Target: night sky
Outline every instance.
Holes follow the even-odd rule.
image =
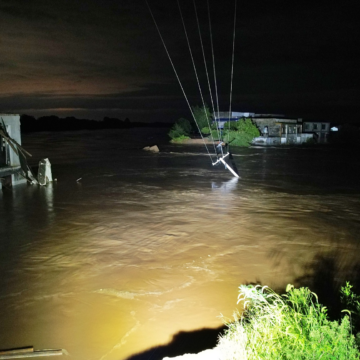
[[[0,0],[0,112],[20,113],[35,116],[54,115],[101,120],[105,116],[136,121],[174,121],[181,117],[192,117],[148,9],[145,0],[56,0]],[[242,1],[238,0],[232,110],[280,114],[307,119],[329,120],[334,122],[359,121],[360,69],[360,48],[359,1],[326,1]],[[201,100],[176,0],[148,0],[191,105],[201,105]],[[210,1],[215,61],[220,107],[220,111],[229,111],[234,5],[234,0]],[[179,0],[183,13],[201,85],[207,104],[211,105],[197,29],[193,0]],[[196,0],[208,67],[213,85],[210,41],[206,0]]]

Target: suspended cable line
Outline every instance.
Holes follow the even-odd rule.
[[[236,26],[236,21],[237,15],[236,17],[237,11],[237,0],[235,0],[234,19],[233,37],[232,48],[232,55],[231,74],[230,88],[229,115],[229,122],[228,129],[230,132],[230,120],[232,113],[232,103],[233,83],[234,63],[235,46]],[[228,131],[228,142],[229,140],[229,136],[230,136]]]
[[[214,111],[215,115],[217,112],[217,115],[215,117],[216,123],[218,123],[217,119],[219,116],[219,103],[217,85],[216,75],[215,60],[214,52],[213,39],[212,31],[211,20],[210,9],[209,0],[207,0],[208,15],[209,27],[210,36],[211,50],[212,56],[213,72],[215,89],[216,101],[216,111]]]
[[[217,85],[216,69],[215,64],[215,59],[213,41],[213,36],[212,31],[211,20],[210,9],[209,0],[207,0],[208,18],[209,26],[210,40],[212,57],[213,73],[214,79],[214,83],[216,102],[216,110],[214,109],[216,127],[217,129],[219,144],[222,157],[224,157],[223,149],[221,145],[220,145],[222,142],[222,138],[220,126],[218,119],[219,119],[219,103]]]
[[[235,177],[240,177],[238,176],[235,163],[233,163],[234,170],[225,160],[228,155],[231,161],[233,156],[228,152],[224,154],[223,149],[223,145],[227,145],[221,140],[221,131],[218,119],[220,118],[219,105],[219,101],[217,85],[215,61],[211,20],[209,0],[207,0],[207,4],[209,27],[211,49],[213,70],[216,105],[216,109],[215,109],[207,66],[198,15],[195,0],[193,0],[201,46],[208,83],[215,121],[218,133],[219,143],[215,148],[214,138],[213,143],[217,158],[217,161],[213,162],[212,158],[200,128],[181,81],[164,40],[151,8],[147,0],[144,0],[147,6],[163,45],[186,101],[190,111],[206,149],[213,166],[221,162]],[[184,31],[192,62],[196,78],[208,125],[210,130],[210,124],[200,83],[188,35],[186,28],[184,19],[179,0],[177,2]],[[230,88],[230,97],[229,114],[231,114],[233,84],[234,62],[235,40],[237,0],[235,0],[234,25],[232,47],[231,75]],[[230,129],[230,116],[229,118],[229,131]]]
[[[179,0],[177,0],[177,2],[184,30],[191,58],[196,78],[201,98],[205,115],[209,129],[210,129],[210,124],[207,112],[200,83],[197,70],[194,59],[193,54],[190,43],[184,20],[183,14],[180,5]],[[213,139],[214,152],[216,153],[216,150],[214,141]],[[201,135],[202,137],[201,129],[199,129]]]
[[[194,7],[197,23],[198,30],[200,41],[202,52],[206,74],[207,81],[208,85],[211,102],[213,113],[215,113],[214,101],[213,100],[212,92],[209,75],[207,65],[204,48],[203,44],[201,31],[196,4],[195,0],[193,0]],[[220,133],[217,125],[216,127],[218,138],[220,138]],[[209,129],[211,130],[211,128],[209,125]]]
[[[168,57],[173,69],[180,86],[186,101],[191,113],[199,132],[204,143],[206,149],[212,163],[212,158],[205,141],[204,137],[203,137],[200,129],[195,116],[188,99],[182,84],[175,67],[172,60],[169,52],[166,45],[159,28],[157,24],[156,20],[150,7],[147,0],[145,0],[146,3],[157,30]]]

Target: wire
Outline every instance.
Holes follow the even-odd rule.
[[[230,133],[229,135],[230,129],[230,118],[232,114],[232,101],[233,83],[234,63],[235,45],[236,25],[237,4],[237,0],[235,0],[234,19],[233,39],[232,50],[232,59],[231,72],[230,91],[229,119],[229,123],[228,130],[229,130],[228,135],[228,143],[229,141]]]
[[[202,52],[207,81],[208,85],[210,98],[213,111],[214,115],[215,114],[215,110],[210,81],[207,65],[204,48],[202,38],[200,24],[195,0],[193,0],[194,7],[197,23],[198,30],[200,41]],[[220,137],[218,126],[216,126],[216,127],[218,138]],[[215,122],[217,125],[216,118],[216,114],[215,117]],[[215,147],[215,143],[213,138],[214,147]],[[209,129],[211,129],[210,126],[209,124]],[[216,148],[215,151],[216,153]]]
[[[199,36],[202,52],[207,81],[209,90],[209,93],[211,101],[213,112],[214,114],[214,104],[213,100],[212,93],[209,76],[207,65],[204,48],[203,44],[201,31],[196,4],[195,0],[193,0],[194,7],[196,18]],[[211,133],[211,125],[210,123],[206,111],[206,116],[208,121],[208,125],[210,133],[210,137],[212,138],[214,149],[215,154],[216,154],[216,150],[215,143],[214,139]],[[217,128],[216,127],[218,136],[219,136],[219,132]],[[205,103],[203,102],[204,110],[205,108]]]
[[[208,14],[209,26],[210,36],[211,48],[213,64],[213,72],[214,78],[215,90],[217,110],[217,118],[219,115],[219,104],[217,87],[216,74],[215,59],[213,41],[213,36],[212,31],[211,20],[210,9],[209,0],[207,0]]]
[[[212,158],[200,129],[195,116],[188,99],[182,84],[175,67],[172,60],[169,52],[166,45],[156,21],[156,20],[150,7],[147,0],[145,0],[146,3],[157,30],[168,57],[173,69],[180,86],[186,101],[191,113],[199,132],[203,141],[208,154],[210,158],[211,162],[213,162]],[[180,13],[181,11],[180,7],[179,5]]]
[[[195,0],[193,0],[194,7],[200,41],[204,63],[211,100],[218,138],[221,144],[222,139],[222,135],[220,127],[220,123],[219,98],[218,93],[216,72],[215,57],[211,19],[209,0],[207,0],[207,4],[209,28],[212,60],[214,82],[216,105],[214,102],[207,65],[203,43],[199,19]],[[175,74],[193,118],[211,161],[212,161],[212,158],[190,103],[175,67],[162,35],[148,1],[146,0],[145,1],[148,8],[165,50]],[[228,133],[228,143],[230,138],[230,124],[232,112],[233,81],[234,75],[235,46],[236,30],[237,8],[237,0],[235,0],[233,37],[232,46],[231,75],[230,84],[229,114]],[[185,35],[191,58],[204,110],[208,125],[211,133],[211,128],[201,87],[198,74],[186,28],[184,19],[179,0],[177,0],[179,10]],[[216,155],[216,150],[214,138],[212,137],[214,149]],[[221,150],[222,156],[224,156],[222,145]]]
[[[189,39],[184,20],[183,14],[180,5],[179,0],[177,0],[179,10],[184,30],[189,50],[194,70],[197,81],[198,86],[202,102],[205,115],[209,129],[210,129],[209,117],[208,116],[206,109],[205,101],[204,100],[202,91],[199,79],[198,74],[193,55]],[[216,153],[215,143],[213,139],[214,152]],[[201,36],[200,34],[200,38],[201,40]],[[200,132],[201,134],[201,129]]]
[[[213,70],[214,82],[216,99],[216,103],[217,107],[216,112],[214,108],[215,120],[215,121],[217,125],[218,133],[219,140],[221,141],[221,132],[219,123],[218,118],[219,120],[219,103],[217,85],[216,74],[215,59],[213,41],[213,36],[212,31],[211,20],[210,9],[209,0],[207,0],[208,15],[209,27],[210,36],[211,50],[212,56]],[[221,146],[221,150],[222,156],[224,156],[223,151]]]

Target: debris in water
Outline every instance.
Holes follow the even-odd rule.
[[[51,182],[53,181],[52,177],[51,166],[50,162],[48,158],[44,158],[46,159],[42,159],[39,163],[38,178],[38,183],[41,185],[45,185],[49,182]]]
[[[143,148],[143,150],[148,151],[155,152],[155,153],[159,152],[159,149],[157,145],[152,145],[154,146],[147,146]]]

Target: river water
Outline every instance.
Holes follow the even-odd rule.
[[[52,165],[53,176],[57,181],[45,187],[22,185],[0,191],[0,349],[33,345],[36,349],[63,348],[69,353],[69,359],[92,360],[154,359],[167,355],[175,355],[197,347],[189,341],[204,329],[219,329],[223,323],[220,314],[230,318],[236,307],[239,284],[260,283],[282,291],[288,282],[311,286],[328,295],[346,280],[358,281],[358,253],[360,234],[360,188],[359,175],[360,163],[352,149],[314,148],[250,148],[234,150],[234,160],[241,176],[238,181],[222,167],[213,167],[204,146],[169,145],[165,129],[130,129],[93,132],[34,133],[23,135],[23,147],[34,155],[29,161],[34,167],[41,158],[48,157]],[[143,146],[158,144],[161,153],[155,154],[141,150]]]

